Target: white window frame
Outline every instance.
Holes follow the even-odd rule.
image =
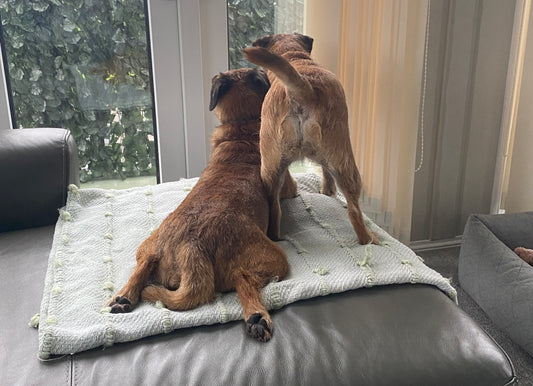
[[[212,75],[226,70],[228,62],[226,0],[147,0],[150,32],[155,107],[154,109],[157,133],[159,172],[159,182],[165,182],[198,176],[206,165],[209,154],[209,138],[216,121],[213,115],[207,108]],[[4,61],[0,60],[0,130],[13,128],[10,114],[8,93],[3,65]]]
[[[3,54],[3,50],[0,48],[0,72],[1,70],[0,79],[0,130],[8,130],[13,127],[11,119],[11,115],[9,106],[9,102],[7,85],[5,77]]]

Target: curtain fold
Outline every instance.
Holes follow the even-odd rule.
[[[350,117],[351,140],[355,158],[362,176],[364,186],[361,204],[366,214],[395,237],[406,243],[410,238],[415,159],[419,126],[419,112],[424,65],[424,54],[428,0],[341,0],[339,19],[339,38],[338,75],[345,89]]]

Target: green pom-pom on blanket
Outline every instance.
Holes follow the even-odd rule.
[[[114,289],[114,283],[110,282],[111,281],[106,281],[103,285],[103,289],[105,290],[109,290],[113,291]]]
[[[27,324],[31,327],[34,328],[38,328],[40,321],[40,314],[36,314],[31,318],[29,323]]]
[[[78,194],[79,192],[79,188],[75,185],[74,184],[70,184],[68,187],[69,191],[74,194]]]
[[[361,266],[369,266],[369,263],[372,257],[372,249],[371,244],[367,244],[365,247],[365,255],[363,260],[358,262],[358,265]]]
[[[315,269],[314,268],[313,273],[315,273],[322,276],[326,275],[330,272],[329,271],[328,269],[324,267],[320,267],[320,268]]]

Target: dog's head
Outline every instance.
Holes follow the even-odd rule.
[[[310,55],[313,45],[313,38],[297,33],[292,34],[274,34],[255,40],[251,45],[255,47],[262,47],[267,49],[271,52],[279,55],[289,51],[305,51]]]
[[[218,74],[212,80],[209,109],[210,111],[214,110],[219,120],[223,123],[229,121],[238,121],[252,119],[256,119],[260,117],[262,104],[265,96],[270,87],[270,83],[266,74],[263,70],[257,69],[237,69]]]

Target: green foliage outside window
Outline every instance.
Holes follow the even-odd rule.
[[[228,16],[229,63],[229,69],[255,66],[242,57],[242,49],[250,45],[255,40],[270,34],[277,33],[284,33],[303,32],[304,16],[304,0],[227,0]]]
[[[245,60],[242,56],[241,50],[251,44],[255,39],[274,33],[275,17],[275,8],[274,1],[270,0],[228,0],[228,29],[229,51],[229,65],[230,69],[249,67],[255,66]]]
[[[144,1],[92,0],[0,0],[0,13],[16,122],[17,127],[62,127],[70,129],[78,145],[82,182],[96,179],[151,175],[156,173],[152,117],[152,105]]]

